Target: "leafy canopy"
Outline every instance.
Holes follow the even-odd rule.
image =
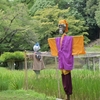
[[[86,44],[89,40],[86,36],[87,35],[89,34],[85,31],[89,28],[85,26],[85,21],[83,20],[78,20],[73,16],[71,16],[69,10],[70,12],[70,8],[66,9],[66,10],[64,9],[62,10],[57,7],[59,6],[50,6],[47,8],[42,9],[44,10],[37,11],[33,17],[34,20],[37,20],[37,23],[35,23],[39,25],[38,28],[37,30],[36,28],[36,31],[39,35],[39,41],[41,44],[42,50],[48,50],[48,46],[47,42],[48,38],[54,37],[59,35],[57,30],[58,28],[58,21],[61,19],[66,19],[68,21],[69,27],[69,32],[66,34],[74,36],[77,35],[85,35],[85,42]]]
[[[9,51],[25,50],[25,49],[27,50],[32,48],[34,41],[36,41],[37,37],[37,35],[38,34],[34,33],[34,29],[33,27],[35,23],[34,22],[31,18],[31,16],[29,16],[27,6],[23,5],[25,4],[20,3],[19,4],[13,5],[13,4],[6,9],[4,10],[0,10],[0,31],[1,29],[0,34],[0,52]]]
[[[100,1],[98,7],[98,8],[96,12],[95,13],[95,18],[98,26],[100,27]]]

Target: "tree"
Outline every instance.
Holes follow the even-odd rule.
[[[100,37],[100,1],[98,7],[98,8],[96,12],[95,13],[95,17],[97,24],[99,28],[99,39]]]
[[[40,10],[50,5],[53,6],[54,5],[54,1],[52,0],[35,0],[34,4],[33,5],[30,10],[30,14],[33,15],[34,15],[36,11]]]
[[[88,33],[89,31],[89,38],[92,40],[94,40],[98,38],[98,29],[99,29],[96,22],[95,17],[95,11],[97,10],[98,6],[98,0],[87,0],[86,3],[86,7],[84,9],[84,15],[85,13],[84,17],[86,22],[86,24],[89,28]]]
[[[15,64],[20,63],[22,63],[23,60],[24,62],[24,52],[17,51],[15,52],[11,53],[13,52],[7,52],[3,53],[0,57],[0,63],[4,63],[3,64],[7,63],[7,64],[6,68],[7,66],[11,69],[15,69]],[[19,68],[21,67],[23,66],[19,66]],[[16,62],[17,62],[18,63],[16,63]]]
[[[23,3],[27,5],[29,10],[34,4],[34,2],[37,0],[12,0],[13,2],[18,3]]]
[[[98,26],[100,27],[100,1],[96,12],[95,13],[95,18]]]
[[[1,29],[0,34],[0,52],[8,51],[25,50],[25,49],[27,50],[32,49],[32,47],[37,38],[37,36],[35,32],[34,34],[34,29],[33,27],[35,23],[34,22],[29,15],[28,12],[27,6],[24,6],[26,5],[19,3],[21,4],[13,5],[10,7],[8,8],[10,9],[0,10],[0,31]]]
[[[0,0],[0,10],[3,10],[4,11],[10,7],[11,5],[9,1],[10,0]]]
[[[75,1],[71,0],[69,1],[68,2],[68,3],[72,10],[72,16],[73,14],[77,17],[75,18],[81,19],[79,18],[84,18],[86,26],[90,28],[86,31],[89,33],[88,37],[90,40],[94,40],[98,38],[98,28],[95,18],[95,12],[98,7],[98,1],[100,0],[73,0]]]
[[[61,19],[66,19],[68,21],[69,25],[69,32],[66,34],[74,36],[75,35],[85,35],[85,36],[89,34],[85,31],[89,28],[85,26],[85,21],[81,20],[77,20],[74,16],[71,16],[69,10],[70,12],[70,8],[69,8],[65,10],[58,9],[58,6],[54,6],[54,7],[51,6],[47,8],[42,9],[44,10],[38,11],[36,12],[33,18],[33,19],[37,20],[37,22],[39,26],[38,25],[38,30],[36,30],[40,37],[39,36],[39,41],[41,45],[43,51],[44,50],[48,50],[48,48],[47,39],[53,37],[58,36],[58,30],[57,32],[58,26],[58,21]],[[89,40],[86,36],[85,38],[85,42],[86,44]]]

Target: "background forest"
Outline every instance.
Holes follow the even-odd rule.
[[[49,51],[50,49],[48,45],[48,38],[50,38],[58,36],[58,21],[61,19],[66,19],[68,23],[68,33],[67,33],[69,36],[82,35],[84,36],[84,41],[85,47],[95,40],[99,39],[100,41],[100,0],[0,0],[0,100],[54,100],[59,97],[60,98],[65,98],[65,96],[61,81],[60,70],[59,71],[55,70],[55,64],[54,59],[50,58],[45,58],[44,56],[44,61],[46,66],[45,70],[42,70],[38,76],[37,78],[36,73],[35,73],[30,66],[33,66],[33,61],[28,59],[28,63],[27,63],[29,71],[25,72],[23,71],[25,70],[8,70],[8,68],[1,68],[4,67],[9,67],[9,69],[21,69],[25,68],[24,62],[25,58],[25,52],[22,51],[32,51],[33,49],[33,45],[37,42],[39,42],[41,47],[41,51]],[[88,63],[87,62],[86,64],[87,58],[85,62],[81,62],[85,59],[80,59],[76,60],[76,64],[75,68],[77,68],[72,71],[73,91],[73,95],[71,97],[72,100],[100,100],[100,72],[97,70],[100,70],[100,65],[97,61],[100,61],[96,58],[96,65],[95,63],[94,65],[94,60],[90,62],[90,67],[88,67]],[[100,52],[100,43],[99,41],[98,49]],[[97,52],[97,50],[93,50],[93,54]],[[25,73],[27,73],[27,79],[26,81],[26,77]],[[58,88],[60,85],[60,93],[58,89]],[[96,69],[95,72],[91,70]],[[29,89],[26,92],[25,89]],[[99,55],[100,53],[98,53],[97,56]],[[78,68],[82,68],[81,70],[79,69]],[[59,85],[58,83],[59,80]]]
[[[27,50],[32,50],[33,45],[38,41],[40,43],[42,52],[43,51],[45,51],[49,50],[49,47],[47,41],[48,38],[57,36],[58,34],[58,21],[61,19],[66,19],[68,22],[69,26],[69,30],[67,34],[70,35],[74,36],[77,35],[84,35],[85,40],[85,44],[88,44],[89,42],[94,40],[100,38],[100,0],[0,0],[0,54],[2,54],[4,52],[22,51]]]

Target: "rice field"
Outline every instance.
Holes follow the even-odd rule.
[[[100,73],[99,71],[95,71],[95,72],[90,70],[82,69],[74,69],[72,72],[72,78],[73,90],[73,94],[71,96],[71,100],[100,100]],[[33,90],[39,93],[43,93],[48,96],[53,96],[55,98],[65,98],[65,94],[62,85],[61,78],[61,74],[59,70],[53,69],[45,69],[40,72],[40,74],[36,75],[32,70],[28,70],[27,87],[28,90]],[[25,71],[23,70],[9,70],[5,68],[0,67],[0,91],[9,90],[17,90],[24,89],[26,87],[25,80]],[[58,87],[58,81],[59,83],[59,88]],[[58,89],[60,90],[59,92]]]

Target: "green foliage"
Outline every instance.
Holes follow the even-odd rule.
[[[88,25],[89,27],[91,25],[92,26],[96,25],[96,22],[94,16],[95,18],[95,12],[97,8],[97,0],[88,0],[86,3],[86,9],[85,7],[86,11],[85,13],[87,16],[86,20]]]
[[[86,26],[85,25],[85,21],[81,20],[76,20],[75,17],[71,16],[69,16],[67,20],[68,20],[69,26],[68,36],[69,35],[74,36],[79,35],[83,35],[84,37],[84,43],[86,44],[90,41],[87,36],[88,36],[87,29],[88,31],[88,27]]]
[[[23,5],[25,4],[20,3],[20,4],[13,5],[12,3],[11,7],[7,7],[9,8],[4,10],[5,11],[1,10],[0,11],[0,31],[1,29],[0,34],[0,43],[3,48],[0,49],[0,51],[4,52],[5,51],[10,51],[25,50],[25,49],[27,50],[32,48],[34,41],[38,40],[37,39],[37,35],[34,33],[34,29],[33,27],[35,23],[34,22],[31,18],[28,13],[28,9],[27,6]]]
[[[0,70],[0,90],[8,90],[9,85],[11,76],[9,75],[9,71],[4,68],[0,68],[1,72]],[[7,74],[8,72],[8,76]]]
[[[12,2],[16,4],[19,3],[23,3],[28,6],[28,9],[30,9],[33,5],[36,0],[11,0],[14,1]]]
[[[43,50],[48,50],[48,46],[47,41],[48,38],[58,36],[58,21],[63,18],[67,20],[69,24],[69,30],[68,34],[71,35],[84,35],[85,39],[85,44],[87,44],[89,40],[88,37],[92,40],[98,38],[98,34],[100,25],[99,16],[99,8],[100,4],[99,3],[100,1],[98,0],[0,0],[0,54],[4,52],[15,51],[21,50],[22,51],[26,49],[27,50],[32,50],[33,44],[38,41],[40,42],[42,48],[40,49]]]
[[[0,0],[0,10],[4,10],[4,11],[10,7],[11,5],[9,1],[10,0]]]
[[[100,1],[96,12],[95,13],[95,18],[98,26],[100,27]]]
[[[85,23],[85,26],[89,27],[87,31],[89,34],[88,33],[88,38],[91,40],[93,40],[97,38],[98,38],[98,34],[99,28],[98,30],[97,24],[95,18],[95,11],[97,10],[98,6],[98,1],[100,0],[73,0],[67,1],[63,0],[62,2],[66,2],[64,3],[71,8],[71,13],[72,17],[73,15],[79,20],[80,19],[84,19]],[[64,8],[63,5],[62,7]]]
[[[8,89],[12,90],[16,90],[24,88],[23,87],[24,82],[23,84],[24,80],[23,82],[24,77],[24,73],[21,71],[17,72],[19,71],[13,71],[15,72],[11,72],[13,76],[14,77],[10,77],[10,80],[12,81],[10,81]],[[17,75],[18,74],[20,75]]]
[[[15,53],[14,51],[15,60],[23,61],[24,59],[24,52],[16,51]]]
[[[67,1],[68,6],[70,7],[72,11],[72,15],[76,15],[75,16],[79,18],[77,19],[81,19],[78,17],[84,17],[82,18],[86,17],[84,15],[85,11],[84,13],[84,9],[86,6],[86,0],[69,0],[71,1]]]
[[[17,90],[8,90],[0,92],[0,99],[3,100],[55,100],[56,98],[51,96],[49,97],[43,93],[39,93],[34,91],[35,90],[26,90],[28,91],[21,89]]]
[[[9,52],[4,52],[6,53],[2,54],[0,58],[2,62],[6,62],[8,60],[13,60],[14,56],[14,54]]]
[[[0,68],[2,71],[0,71],[0,81],[1,79],[0,84],[0,90],[9,90],[7,89],[11,90],[12,88],[12,90],[21,89],[23,85],[23,80],[24,76],[23,78],[24,75],[22,71],[16,72],[18,71],[11,71],[4,68]]]
[[[17,52],[4,52],[0,57],[0,62],[5,62],[19,60],[20,61],[24,60],[24,53],[19,51],[15,51]]]
[[[83,100],[84,98],[88,98],[85,100],[99,100],[100,94],[100,82],[99,77],[100,79],[100,75],[99,71],[95,71],[95,72],[88,70],[83,70],[85,69],[79,70],[80,69],[76,70],[74,69],[72,72],[73,90],[73,96],[72,94],[71,99],[76,100]],[[65,94],[62,86],[61,77],[61,73],[59,69],[58,72],[58,76],[56,70],[57,69],[44,69],[46,70],[42,70],[37,80],[35,73],[31,70],[28,70],[28,88],[29,90],[24,92],[27,94],[30,89],[30,91],[33,90],[39,92],[37,93],[42,93],[46,95],[51,96],[55,98],[56,97],[57,99],[58,95],[58,80],[59,78],[60,88],[61,98],[64,98],[65,96]],[[18,90],[16,95],[20,96],[21,93],[22,97],[24,95],[20,89],[22,89],[23,88],[25,84],[23,82],[25,81],[23,81],[25,77],[24,75],[24,71],[13,71],[2,68],[0,68],[0,80],[3,80],[1,81],[0,82],[0,90],[9,90],[11,94],[13,95],[13,94],[10,90],[14,90],[16,92],[15,90],[17,89]],[[32,94],[28,95],[27,99],[32,100],[28,98],[30,95],[35,95],[32,97],[36,97],[38,95],[37,94]],[[20,100],[28,100],[24,98]],[[7,100],[11,100],[11,97],[10,99]],[[8,94],[7,97],[9,97]],[[35,99],[38,100],[38,99],[39,98]],[[1,97],[1,92],[0,95]],[[48,100],[50,99],[45,99]],[[43,100],[45,100],[44,98]],[[51,100],[53,100],[52,98]]]
[[[59,14],[60,16],[60,12],[61,13],[59,9],[58,10],[56,5],[55,7],[52,7],[46,8],[40,11],[37,11],[34,16],[33,19],[37,20],[37,23],[35,24],[38,24],[38,29],[36,31],[39,35],[39,41],[41,44],[42,50],[47,50],[48,47],[46,46],[48,45],[47,42],[48,37],[52,37],[54,31],[55,32],[57,29],[58,15]]]
[[[58,0],[60,1],[56,3],[58,3],[58,7],[61,9],[68,9],[66,8],[70,7],[69,2],[71,1],[63,0]],[[55,0],[55,1],[56,1],[57,0]]]
[[[44,8],[43,10],[39,11],[37,11],[33,17],[33,19],[37,20],[37,24],[39,25],[38,28],[39,29],[35,31],[39,34],[39,41],[41,45],[43,51],[44,50],[48,50],[48,46],[47,42],[48,38],[54,37],[59,35],[57,29],[58,31],[58,21],[61,19],[66,19],[68,21],[69,27],[69,32],[66,34],[71,35],[83,35],[87,36],[89,34],[86,32],[88,29],[89,28],[85,26],[85,21],[83,20],[78,20],[73,16],[70,15],[70,8],[66,9],[66,10],[64,9],[62,10],[57,7],[59,6],[53,6],[55,7],[50,6],[52,7]],[[89,40],[86,36],[85,43],[88,43]]]
[[[36,11],[40,10],[50,5],[52,5],[53,7],[54,3],[52,0],[36,0],[30,10],[30,14],[33,15],[34,15]]]

